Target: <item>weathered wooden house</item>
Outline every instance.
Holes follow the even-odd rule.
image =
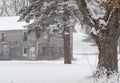
[[[23,25],[24,27],[25,23],[19,23],[21,22],[17,23],[18,17],[10,17],[2,18],[1,16],[0,21],[0,60],[52,60],[57,59],[63,57],[64,53],[63,48],[63,40],[60,38],[53,37],[49,39],[40,38],[38,43],[36,43],[36,39],[34,35],[35,34],[31,34],[27,35],[26,31],[27,30],[22,27]]]

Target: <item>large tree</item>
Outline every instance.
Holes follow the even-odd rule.
[[[120,0],[76,0],[78,4],[79,8],[79,9],[81,12],[82,17],[81,22],[82,23],[90,27],[91,29],[91,35],[92,37],[95,41],[97,45],[99,50],[99,54],[98,59],[99,59],[98,64],[98,69],[97,76],[102,74],[100,73],[103,72],[108,76],[115,72],[118,72],[118,67],[117,50],[117,46],[118,40],[120,33]]]
[[[30,6],[25,6],[27,7],[22,8],[20,12],[21,14],[20,20],[26,20],[24,21],[28,22],[32,19],[34,19],[34,22],[27,26],[29,32],[35,32],[37,39],[41,36],[43,32],[47,32],[50,36],[52,34],[53,36],[56,32],[58,34],[62,34],[62,35],[64,42],[64,54],[65,58],[64,63],[67,64],[71,64],[71,56],[72,56],[70,48],[70,30],[71,26],[73,28],[75,20],[75,13],[72,11],[76,11],[76,7],[78,6],[75,5],[75,1],[71,0],[30,0]]]

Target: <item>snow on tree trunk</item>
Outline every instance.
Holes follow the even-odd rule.
[[[110,73],[119,71],[118,70],[118,66],[117,55],[117,43],[116,45],[117,41],[110,38],[107,39],[103,40],[99,42],[100,46],[99,44],[99,58],[98,67],[100,70],[103,66],[106,70],[107,69],[106,73],[109,77]]]
[[[118,72],[118,65],[117,50],[117,45],[119,36],[117,36],[117,35],[113,33],[114,34],[109,35],[111,34],[107,31],[103,31],[105,32],[102,31],[98,34],[102,34],[100,35],[98,35],[96,36],[92,34],[92,36],[96,43],[98,47],[99,53],[98,58],[99,62],[98,60],[98,65],[97,70],[98,68],[96,75],[99,76],[102,74],[106,74],[104,75],[108,76],[115,72],[115,73]],[[112,33],[112,31],[110,32]]]

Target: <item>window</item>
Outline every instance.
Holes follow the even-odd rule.
[[[27,56],[27,47],[23,47],[23,56]]]
[[[27,54],[27,49],[28,48],[24,47],[24,54]]]
[[[23,41],[27,41],[27,32],[24,32],[24,36]]]
[[[1,37],[2,37],[1,41],[4,41],[4,33],[1,33]]]

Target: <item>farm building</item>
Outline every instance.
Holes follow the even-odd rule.
[[[54,60],[60,58],[64,56],[63,43],[63,39],[55,37],[51,37],[50,39],[46,38],[41,38],[37,41],[39,41],[37,44],[34,34],[28,34],[26,33],[26,29],[22,27],[26,25],[26,23],[22,22],[18,22],[16,21],[20,18],[18,17],[1,17],[0,20],[0,60]]]

